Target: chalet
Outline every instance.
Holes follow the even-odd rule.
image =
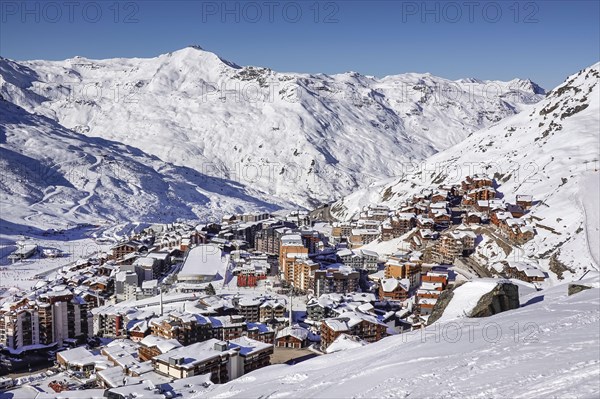
[[[519,244],[523,244],[533,239],[535,235],[535,231],[534,227],[525,223],[517,222],[515,221],[521,221],[521,219],[509,219],[506,221],[508,228],[507,230],[508,236],[511,240]]]
[[[403,301],[407,299],[410,295],[410,289],[411,285],[409,279],[386,278],[380,282],[379,291],[379,296],[380,300],[386,300]]]
[[[414,213],[417,215],[427,214],[428,212],[429,206],[429,202],[427,201],[422,201],[414,205]]]
[[[138,355],[140,361],[146,361],[151,359],[162,354],[165,354],[175,349],[182,347],[182,346],[177,340],[173,339],[167,339],[160,337],[152,335],[148,335],[139,342]]]
[[[543,282],[546,277],[544,273],[534,265],[524,262],[508,262],[508,266],[505,270],[508,277],[515,278],[532,283],[537,282]]]
[[[505,210],[504,203],[503,199],[492,199],[488,200],[478,200],[474,205],[476,211],[490,213],[497,210]]]
[[[506,229],[506,222],[507,220],[512,218],[512,214],[510,212],[504,211],[497,211],[499,212],[495,212],[491,213],[490,222],[502,229]]]
[[[516,195],[516,205],[517,205],[521,207],[525,210],[529,210],[532,206],[533,202],[533,196],[529,195]]]
[[[479,212],[467,212],[463,214],[463,222],[466,224],[481,224],[488,221],[487,215],[485,213]]]
[[[424,228],[418,230],[417,234],[421,240],[421,241],[425,243],[437,240],[439,234],[428,228]]]
[[[147,320],[135,320],[131,325],[127,327],[128,337],[134,342],[139,342],[143,340],[146,336],[150,335],[151,331],[149,324]]]
[[[463,200],[464,205],[470,205],[474,206],[479,200],[490,200],[496,198],[496,191],[494,188],[485,186],[486,187],[481,187],[470,190],[464,195]]]
[[[406,212],[400,212],[390,218],[389,222],[384,223],[381,228],[382,232],[382,239],[387,240],[399,237],[414,228],[416,224],[416,216],[414,213]]]
[[[359,247],[367,244],[375,240],[379,237],[379,230],[373,229],[353,229],[350,237],[350,241],[354,247]]]
[[[448,197],[448,191],[444,190],[437,190],[431,197],[431,202],[434,203],[444,202],[447,201]]]
[[[423,201],[427,200],[428,198],[429,197],[424,194],[415,194],[412,199],[411,202],[412,205],[414,205]]]
[[[383,338],[386,334],[387,326],[372,315],[368,315],[358,311],[350,311],[342,314],[338,317],[326,319],[321,323],[321,349],[324,350],[339,336],[344,333],[356,336],[370,343],[375,342]]]
[[[269,299],[264,302],[260,305],[259,312],[260,322],[267,322],[276,319],[282,320],[285,316],[286,308],[286,301],[283,299]]]
[[[148,246],[139,241],[131,240],[123,243],[119,243],[111,247],[112,259],[121,259],[130,254],[137,253],[148,252]]]
[[[155,371],[160,374],[176,378],[185,378],[196,375],[210,373],[212,382],[217,383],[224,383],[239,377],[258,368],[270,365],[270,356],[273,352],[273,345],[256,341],[244,337],[227,342],[214,339],[173,350],[168,353],[156,356],[152,361]]]
[[[269,343],[273,343],[275,336],[275,332],[272,328],[265,324],[261,323],[247,323],[246,332],[243,336],[247,336],[249,338],[260,342]]]
[[[478,188],[485,187],[491,187],[493,184],[493,179],[491,179],[486,176],[475,175],[473,176],[467,176],[463,182],[461,182],[461,188],[465,191]]]
[[[435,223],[434,219],[420,215],[417,217],[417,221],[416,223],[418,228],[421,229],[433,229],[435,224]]]
[[[475,242],[476,234],[471,231],[456,230],[450,232],[444,233],[440,239],[436,244],[434,249],[434,253],[438,261],[447,264],[452,264],[457,257],[462,256],[467,256],[473,252],[475,248]]]
[[[308,342],[308,330],[304,328],[297,325],[285,328],[278,332],[275,341],[275,346],[278,347],[291,348],[295,348],[299,349],[307,346]]]
[[[431,209],[429,215],[433,220],[436,226],[448,227],[451,221],[451,216],[446,209]]]
[[[506,205],[506,209],[510,214],[511,212],[512,217],[517,218],[524,216],[525,212],[525,211],[521,206],[513,204],[508,204]]]

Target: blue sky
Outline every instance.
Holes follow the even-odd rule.
[[[129,57],[150,57],[195,44],[238,64],[266,66],[279,71],[338,73],[352,70],[365,74],[379,76],[408,72],[426,72],[453,79],[465,77],[508,80],[516,77],[529,78],[546,88],[553,88],[569,75],[600,60],[600,1],[344,1],[114,1],[16,1],[0,0],[0,55],[14,59],[65,59],[77,55],[93,58]]]

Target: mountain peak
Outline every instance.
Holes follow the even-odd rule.
[[[203,59],[208,60],[218,61],[232,68],[237,69],[241,69],[241,66],[220,57],[216,54],[212,52],[206,50],[199,45],[190,45],[178,50],[168,53],[168,56],[185,59],[190,59],[202,57]]]

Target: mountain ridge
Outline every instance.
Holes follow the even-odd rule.
[[[334,200],[376,180],[395,175],[403,162],[422,159],[461,140],[472,132],[518,112],[526,104],[544,97],[520,82],[494,82],[467,84],[427,75],[407,74],[378,79],[354,73],[340,75],[281,73],[262,67],[241,67],[210,52],[189,47],[152,58],[95,60],[76,58],[60,61],[0,61],[0,95],[30,112],[48,116],[67,128],[92,137],[101,137],[133,146],[164,161],[254,187],[273,196],[306,208]],[[243,176],[257,170],[256,176]]]
[[[332,205],[332,214],[342,219],[352,219],[365,205],[382,203],[397,208],[408,198],[426,188],[434,188],[441,184],[459,184],[467,175],[486,174],[495,179],[500,193],[506,200],[513,203],[517,194],[532,195],[536,202],[529,216],[534,218],[537,234],[531,242],[515,249],[521,259],[537,263],[554,278],[558,278],[551,269],[557,262],[567,267],[566,273],[569,279],[577,279],[589,271],[599,271],[598,256],[594,249],[599,246],[598,239],[597,195],[591,194],[599,191],[599,146],[598,127],[600,123],[600,62],[568,77],[561,85],[549,92],[545,99],[528,107],[519,114],[506,118],[487,128],[473,133],[462,142],[419,163],[408,165],[400,176],[380,181],[365,189],[360,190]],[[483,255],[495,252],[502,253],[498,247],[490,247],[482,253],[481,262],[488,264]],[[495,261],[510,260],[508,255],[495,257]]]

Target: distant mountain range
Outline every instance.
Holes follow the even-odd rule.
[[[222,211],[308,207],[340,198],[375,181],[400,174],[407,162],[418,161],[462,141],[467,135],[494,124],[544,98],[544,90],[528,79],[505,82],[466,79],[452,81],[427,74],[403,74],[379,79],[352,72],[338,75],[282,73],[259,67],[240,67],[198,47],[190,47],[154,58],[94,60],[77,57],[63,61],[13,61],[0,58],[0,94],[2,98],[2,152],[11,151],[2,161],[11,173],[3,178],[2,193],[7,203],[32,204],[42,214],[119,219],[169,219]],[[41,170],[78,159],[83,178],[65,175],[61,166],[52,181],[39,174],[18,183],[28,187],[23,197],[7,181],[19,180],[19,156]],[[96,179],[98,169],[107,158],[132,174],[126,183],[107,173]]]

